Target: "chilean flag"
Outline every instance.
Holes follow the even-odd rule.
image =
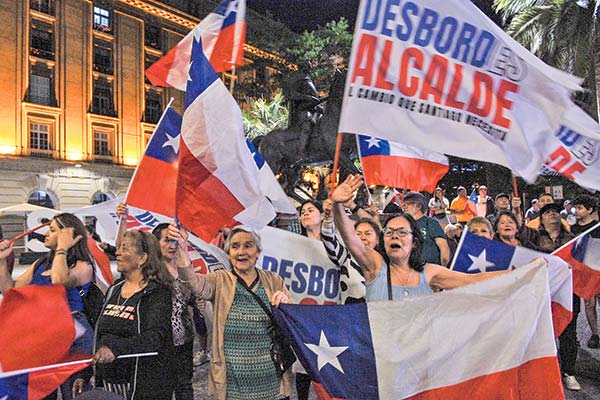
[[[178,158],[180,141],[181,117],[169,106],[162,115],[148,144],[145,152],[131,180],[125,203],[129,205],[171,217],[175,215],[175,190],[177,182]]]
[[[449,161],[445,155],[369,136],[357,135],[358,146],[365,180],[368,185],[378,185],[405,188],[417,191],[433,192],[438,182],[449,170]]]
[[[79,364],[58,368],[40,370],[48,365],[82,359],[90,359],[90,355],[82,354],[80,348],[82,341],[76,340],[82,336],[82,326],[73,320],[67,301],[65,289],[63,285],[45,286],[28,285],[24,287],[8,290],[0,306],[0,399],[41,399],[52,392],[74,373],[88,366],[88,363]],[[18,373],[22,370],[32,370],[27,373]]]
[[[415,298],[339,306],[315,306],[282,304],[273,311],[278,324],[287,335],[297,356],[314,381],[322,385],[334,399],[417,399],[421,400],[506,399],[564,399],[563,391],[552,327],[547,271],[543,259],[537,262],[508,274],[457,289]]]
[[[519,268],[537,258],[544,258],[548,263],[548,269],[552,307],[552,314],[555,336],[559,336],[572,319],[572,306],[573,278],[575,273],[570,270],[568,264],[558,257],[517,246],[511,246],[502,242],[477,236],[466,230],[456,250],[457,251],[450,268],[463,273],[475,273],[505,270],[513,267]]]
[[[586,232],[557,250],[553,254],[561,258],[571,265],[573,272],[573,292],[577,295],[587,300],[591,299],[600,293],[600,238],[598,238],[600,230],[600,223],[590,230]]]
[[[264,158],[250,140],[246,139],[247,146],[259,170],[261,187],[265,194],[272,204],[275,209],[278,213],[293,214],[297,213],[296,208],[291,203],[288,197],[283,190],[280,184],[275,177],[270,167],[266,162]]]
[[[99,246],[99,242],[88,236],[87,243],[93,258],[95,282],[101,289],[104,293],[114,282],[114,277],[111,270],[110,259]]]
[[[146,76],[154,86],[174,87],[182,91],[186,90],[188,70],[192,49],[192,44],[194,36],[200,36],[205,54],[216,72],[230,71],[235,65],[243,65],[243,50],[245,39],[246,26],[245,17],[245,0],[223,0],[213,12],[204,18],[200,24],[191,31],[171,50],[146,70]]]
[[[204,55],[200,37],[195,37],[193,42],[185,104],[185,109],[182,122],[178,178],[176,197],[176,214],[182,224],[203,240],[208,241],[223,227],[242,223],[257,229],[264,227],[275,217],[275,211],[261,189],[258,167],[254,161],[245,141],[242,116],[239,107]]]

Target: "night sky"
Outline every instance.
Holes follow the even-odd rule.
[[[353,23],[358,10],[359,0],[247,0],[247,6],[262,14],[268,9],[276,20],[280,21],[296,32],[301,33],[306,30],[312,30],[318,25],[325,25],[328,21],[337,20],[342,16]]]

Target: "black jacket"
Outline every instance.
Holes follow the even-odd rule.
[[[171,316],[172,309],[171,292],[168,288],[161,286],[154,282],[149,282],[138,300],[136,309],[137,335],[128,337],[119,337],[115,335],[105,334],[99,338],[98,326],[101,322],[107,302],[115,291],[120,290],[125,281],[124,280],[108,288],[104,306],[96,327],[94,346],[94,352],[102,346],[108,346],[116,357],[123,354],[130,354],[152,352],[158,351],[158,356],[139,357],[136,361],[135,372],[131,383],[135,385],[133,392],[133,400],[170,398],[174,387],[174,378],[172,374],[171,359],[173,343],[172,337]],[[101,385],[102,377],[110,372],[111,364],[99,365],[96,371],[97,375],[97,385]]]

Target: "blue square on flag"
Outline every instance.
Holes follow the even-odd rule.
[[[509,268],[515,252],[515,247],[506,244],[495,240],[491,240],[477,236],[467,231],[463,240],[462,246],[456,256],[456,260],[453,269],[460,272],[469,273],[475,273],[505,270]]]
[[[371,136],[359,135],[360,149],[360,153],[362,157],[365,157],[373,155],[390,155],[390,143],[386,140],[379,139]]]
[[[146,150],[146,155],[169,163],[177,162],[178,158],[181,126],[181,118],[170,106],[166,111],[156,129]]]
[[[284,304],[273,311],[279,326],[294,339],[290,341],[299,359],[314,380],[324,385],[330,395],[336,398],[357,399],[375,399],[379,397],[375,358],[366,303],[342,306],[316,306]]]
[[[265,161],[263,157],[258,150],[254,145],[249,139],[246,139],[246,143],[258,168],[260,169],[264,166]]]

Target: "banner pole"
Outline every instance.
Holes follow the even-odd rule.
[[[9,241],[12,245],[13,244],[20,239],[40,229],[45,226],[49,225],[51,222],[51,220],[47,222],[39,225],[23,233],[16,236],[12,239]]]
[[[339,159],[341,151],[341,147],[343,138],[343,132],[338,132],[336,144],[336,148],[333,163],[332,175],[330,191],[329,197],[331,198],[333,192],[337,186],[337,172],[339,165]]]

